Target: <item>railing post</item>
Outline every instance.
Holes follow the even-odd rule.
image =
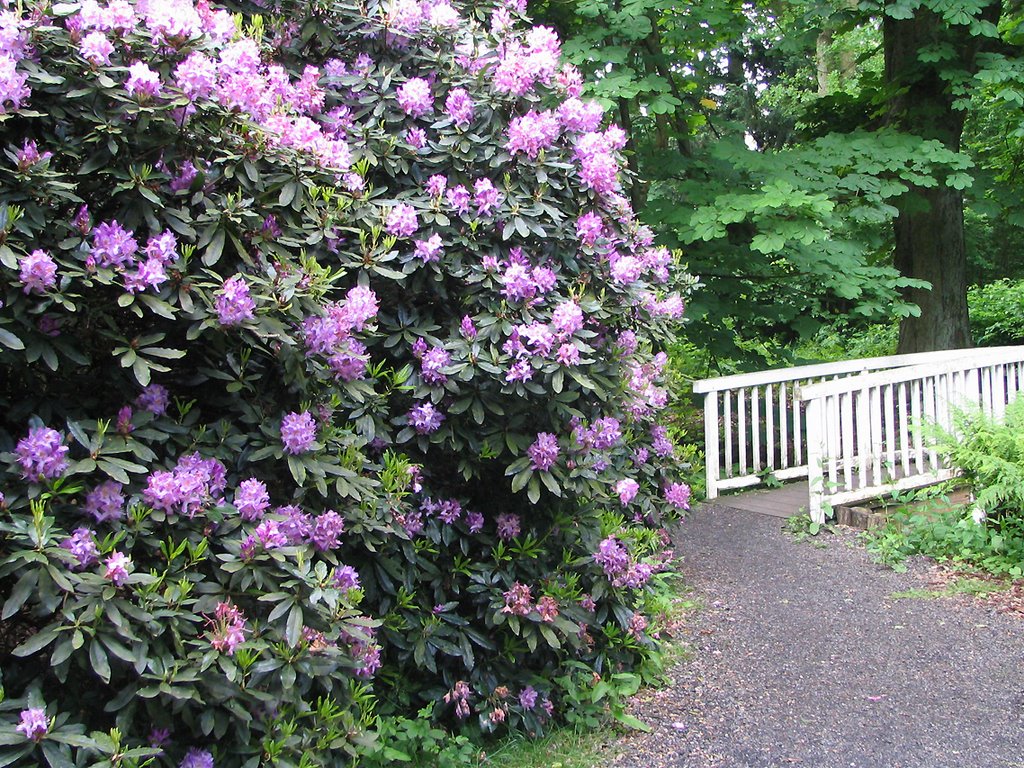
[[[705,394],[704,409],[705,454],[706,462],[706,486],[707,498],[712,499],[718,497],[719,464],[719,448],[720,440],[718,391],[712,390]]]
[[[826,422],[823,410],[824,397],[807,401],[805,423],[807,439],[807,459],[809,494],[809,505],[808,512],[813,522],[824,523],[825,519],[823,504],[824,498],[824,483],[823,460],[826,449]]]

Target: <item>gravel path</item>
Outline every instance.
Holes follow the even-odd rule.
[[[694,654],[671,672],[675,684],[643,695],[635,703],[635,713],[655,728],[653,733],[627,737],[622,754],[609,764],[618,768],[763,768],[795,765],[816,768],[990,768],[1024,765],[1024,622],[966,598],[896,599],[891,594],[924,585],[922,564],[901,575],[874,563],[849,532],[798,542],[782,530],[783,520],[705,506],[691,513],[678,532],[677,549],[684,559],[684,574],[705,606],[691,618],[684,637]]]

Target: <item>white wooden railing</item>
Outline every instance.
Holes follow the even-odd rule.
[[[948,426],[951,408],[973,404],[999,416],[1011,396],[1024,387],[1024,347],[1001,347],[923,353],[863,359],[729,376],[694,382],[694,393],[705,394],[705,448],[708,498],[715,498],[721,491],[756,485],[769,475],[781,480],[807,477],[811,488],[808,510],[814,519],[823,520],[825,505],[869,498],[897,488],[934,482],[949,474],[939,461],[923,427],[928,421]]]

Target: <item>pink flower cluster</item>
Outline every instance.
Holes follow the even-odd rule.
[[[216,605],[214,616],[207,619],[211,646],[218,651],[229,655],[233,655],[238,646],[245,642],[246,622],[245,617],[241,610],[229,601],[222,601]]]
[[[561,49],[557,33],[551,28],[541,26],[531,29],[527,34],[524,42],[511,41],[506,44],[493,74],[493,86],[496,91],[521,96],[531,91],[537,83],[550,84],[557,73]]]
[[[37,482],[48,479],[55,479],[63,475],[68,467],[67,453],[69,449],[64,443],[61,434],[51,428],[38,426],[30,428],[29,434],[17,443],[15,453],[21,466],[23,478],[31,482]]]
[[[508,129],[508,140],[507,147],[512,154],[523,153],[535,160],[541,151],[554,145],[560,136],[561,130],[560,122],[552,111],[537,112],[532,110],[525,115],[515,118],[510,123]]]
[[[625,547],[613,536],[609,536],[600,543],[598,550],[593,556],[596,563],[601,566],[607,578],[612,582],[613,586],[620,587],[624,586],[635,589],[642,588],[653,575],[654,569],[648,564],[634,562]]]
[[[308,355],[325,355],[335,376],[344,381],[353,381],[364,377],[368,360],[365,345],[353,338],[352,334],[363,330],[377,314],[379,306],[376,294],[368,287],[356,286],[348,291],[344,302],[327,304],[325,316],[309,316],[303,322],[302,329]]]
[[[198,452],[181,456],[173,470],[169,471],[156,470],[149,475],[143,494],[144,501],[155,509],[162,510],[170,514],[179,514],[192,518],[208,507],[222,503],[226,482],[226,470],[223,464],[215,459],[203,459]]]

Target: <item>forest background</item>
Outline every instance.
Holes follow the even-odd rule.
[[[611,108],[630,136],[629,163],[640,179],[631,199],[639,215],[682,255],[703,286],[690,297],[687,331],[676,354],[685,375],[695,376],[789,364],[808,358],[851,357],[1019,341],[1022,335],[1020,276],[1024,212],[1021,188],[1023,88],[1021,4],[962,0],[743,2],[736,0],[535,0],[529,10],[538,23],[553,25],[566,40],[565,53],[589,75],[591,94]]]

